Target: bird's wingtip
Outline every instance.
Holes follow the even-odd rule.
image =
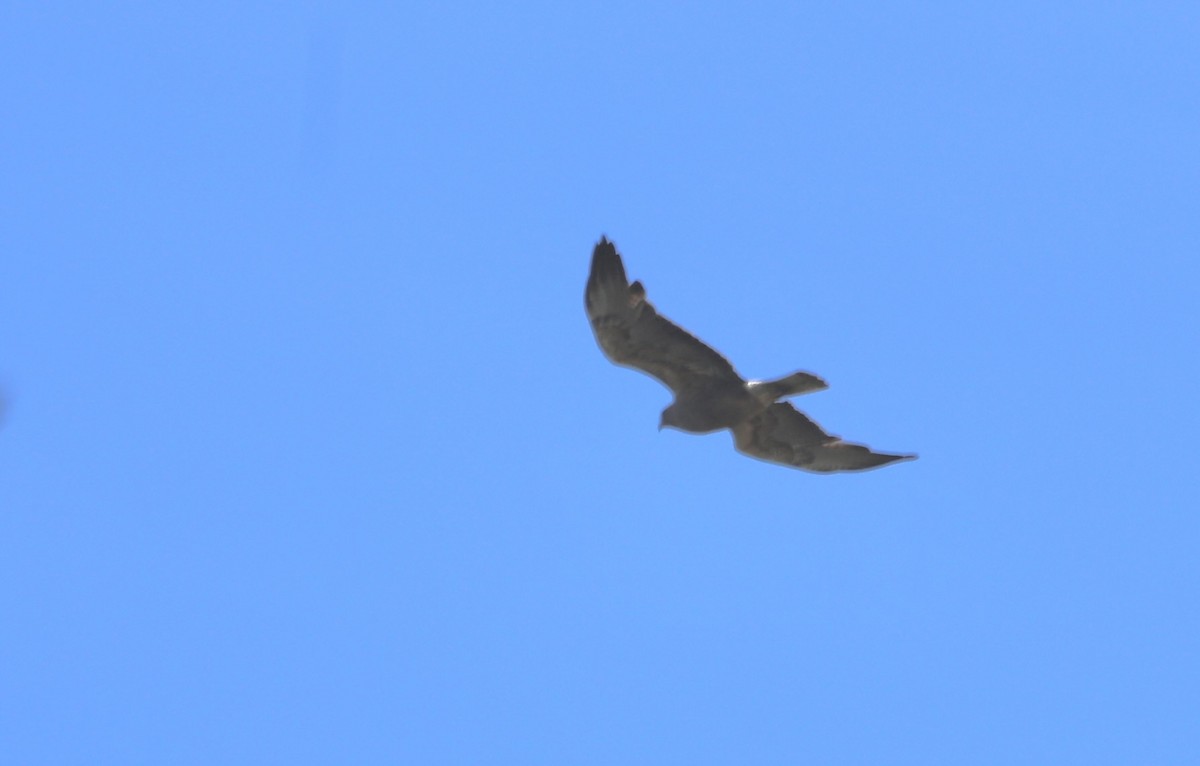
[[[606,255],[616,255],[616,248],[612,241],[607,238],[606,236],[602,235],[596,244],[594,249],[594,253],[598,254],[602,253]]]
[[[620,257],[614,244],[603,235],[594,247],[593,254],[593,273],[598,271],[609,273],[622,282],[626,282],[626,279]]]

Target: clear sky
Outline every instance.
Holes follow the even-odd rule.
[[[8,3],[0,16],[0,381],[8,403],[0,440],[0,749],[13,764],[1186,764],[1200,751],[1200,470],[1196,466],[1200,267],[1200,8],[1195,2],[596,3],[40,3]],[[832,386],[797,403],[831,433],[921,459],[862,474],[817,476],[740,457],[727,436],[655,431],[669,392],[648,377],[609,364],[594,345],[581,302],[592,245],[609,235],[661,311],[713,345],[750,378],[812,370]]]

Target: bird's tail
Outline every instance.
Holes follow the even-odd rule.
[[[750,381],[747,386],[751,393],[766,405],[771,404],[783,398],[824,390],[829,386],[824,380],[810,373],[804,372],[796,372],[786,376],[772,381]]]

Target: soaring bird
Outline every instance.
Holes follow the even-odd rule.
[[[899,461],[915,459],[917,455],[875,452],[863,445],[846,442],[828,433],[790,403],[779,400],[828,388],[824,380],[808,372],[798,372],[770,381],[746,381],[721,354],[658,313],[646,297],[646,290],[638,280],[630,284],[620,255],[609,239],[602,237],[595,247],[585,293],[585,308],[598,344],[610,361],[645,372],[672,389],[674,401],[662,411],[659,426],[700,434],[730,429],[737,450],[748,456],[809,471],[824,473],[872,469]]]

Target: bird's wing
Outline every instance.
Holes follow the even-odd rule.
[[[863,470],[880,467],[896,461],[915,459],[917,455],[877,453],[865,446],[846,442],[828,433],[789,403],[775,403],[762,413],[739,424],[733,428],[736,449],[743,454],[759,459],[820,473]]]
[[[585,292],[585,307],[598,343],[608,358],[615,363],[641,370],[660,380],[678,394],[683,390],[713,383],[741,383],[741,379],[727,360],[707,345],[659,314],[645,298],[645,291],[640,282],[629,283],[620,257],[612,243],[602,237],[594,249],[590,273]]]

